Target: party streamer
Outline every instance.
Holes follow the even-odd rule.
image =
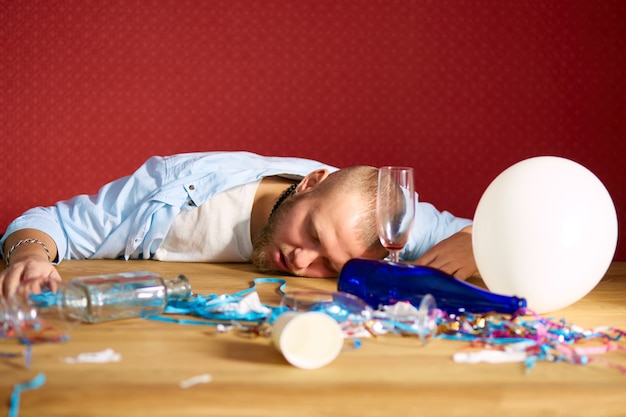
[[[587,330],[565,321],[542,317],[529,309],[523,309],[512,315],[490,313],[480,314],[447,315],[441,312],[437,318],[437,331],[434,337],[443,339],[469,342],[471,348],[478,348],[482,350],[455,355],[454,360],[460,362],[500,362],[523,361],[528,371],[532,369],[538,361],[563,362],[580,365],[584,365],[594,361],[616,369],[626,374],[626,367],[600,359],[596,356],[615,350],[626,351],[626,347],[620,344],[625,332],[616,328],[606,326]]]
[[[42,372],[35,377],[35,378],[30,381],[24,383],[18,384],[14,386],[10,401],[9,413],[9,417],[18,417],[20,398],[22,391],[36,389],[42,386],[45,382],[45,376]]]

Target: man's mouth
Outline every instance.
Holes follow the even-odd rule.
[[[278,249],[275,254],[274,258],[274,262],[278,270],[286,272],[290,272],[290,268],[287,260],[285,256],[282,251],[283,250]]]

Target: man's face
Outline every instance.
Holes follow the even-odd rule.
[[[315,277],[335,277],[349,259],[357,257],[367,257],[367,246],[357,236],[357,228],[363,204],[361,198],[356,194],[329,195],[323,198],[298,196],[286,200],[281,214],[263,230],[261,239],[255,241],[253,257],[253,262],[259,269],[267,271],[279,271],[298,276]]]

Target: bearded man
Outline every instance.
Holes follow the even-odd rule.
[[[32,208],[13,221],[0,241],[7,268],[0,273],[0,293],[6,296],[13,294],[21,282],[27,282],[32,292],[37,292],[42,284],[61,280],[55,265],[66,259],[149,259],[186,262],[253,262],[261,271],[274,271],[306,277],[335,277],[350,258],[382,259],[387,254],[378,241],[375,218],[377,171],[374,167],[358,166],[339,169],[316,161],[299,158],[271,157],[245,152],[205,152],[151,158],[132,174],[105,185],[95,195],[80,195],[49,207]],[[471,221],[438,210],[429,203],[420,202],[409,241],[401,255],[404,260],[441,269],[462,279],[469,277],[476,271],[471,245]]]

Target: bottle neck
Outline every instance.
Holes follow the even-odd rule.
[[[188,280],[185,275],[180,274],[176,278],[169,280],[165,280],[164,283],[165,284],[168,302],[175,300],[183,300],[190,297],[192,294],[191,286]]]

